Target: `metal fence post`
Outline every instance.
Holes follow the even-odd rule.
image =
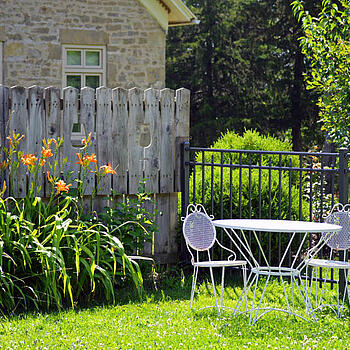
[[[181,215],[184,216],[186,215],[186,209],[189,203],[189,186],[190,168],[188,162],[189,164],[190,158],[190,151],[189,153],[190,143],[188,142],[183,142],[181,145],[181,200]]]
[[[340,148],[339,151],[339,202],[345,206],[348,202],[348,185],[349,187],[348,178],[348,148]],[[346,281],[345,280],[345,273],[339,273],[339,290],[342,296],[343,295]],[[341,250],[340,255],[341,260],[347,257],[347,252],[342,252]]]
[[[189,164],[190,158],[190,143],[188,141],[181,143],[181,217],[186,217],[186,210],[189,203],[189,188],[190,168]],[[190,257],[188,252],[186,246],[183,235],[181,235],[181,261],[189,261]]]

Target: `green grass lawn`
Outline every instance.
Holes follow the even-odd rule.
[[[319,323],[307,322],[280,312],[271,312],[263,317],[256,325],[249,327],[247,316],[243,314],[233,318],[231,311],[225,310],[220,318],[213,309],[189,310],[190,279],[166,278],[158,287],[158,291],[151,288],[147,291],[144,302],[140,303],[130,292],[123,290],[118,305],[102,307],[98,306],[87,309],[44,314],[35,313],[22,315],[0,320],[0,349],[169,349],[205,349],[210,348],[219,349],[223,348],[238,349],[346,349],[350,347],[349,316],[338,320],[331,312],[318,313]],[[200,287],[200,292],[195,301],[195,308],[201,307],[213,302],[213,298],[210,284],[203,282]],[[275,281],[267,291],[267,302],[276,306],[281,306],[283,289]],[[225,303],[233,306],[242,288],[232,285],[225,289]],[[304,312],[300,304],[300,313]]]

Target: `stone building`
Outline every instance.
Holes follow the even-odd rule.
[[[165,83],[165,56],[166,34],[169,26],[191,24],[196,23],[196,18],[180,0],[16,0],[2,0],[0,12],[0,83],[10,86],[19,84],[25,86],[34,85],[64,87],[69,85],[76,87],[89,86],[93,87],[102,86],[114,87],[119,86],[128,88],[133,86],[163,88]]]

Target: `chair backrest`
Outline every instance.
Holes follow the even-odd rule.
[[[195,204],[190,204],[187,208],[186,216],[183,220],[183,233],[187,244],[192,248],[198,251],[203,251],[207,250],[211,248],[215,242],[216,238],[216,232],[215,227],[212,222],[213,217],[208,216],[204,208],[201,204],[193,205]]]
[[[334,234],[327,242],[327,245],[333,249],[346,250],[350,248],[350,207],[348,204],[344,206],[340,203],[337,203],[332,209],[330,214],[326,217],[325,222],[331,224],[335,224],[343,227],[342,229]],[[329,234],[328,232],[323,235]]]

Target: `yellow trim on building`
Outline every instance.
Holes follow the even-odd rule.
[[[166,32],[169,26],[187,25],[198,24],[198,21],[196,17],[184,3],[180,0],[139,0],[157,21]]]

